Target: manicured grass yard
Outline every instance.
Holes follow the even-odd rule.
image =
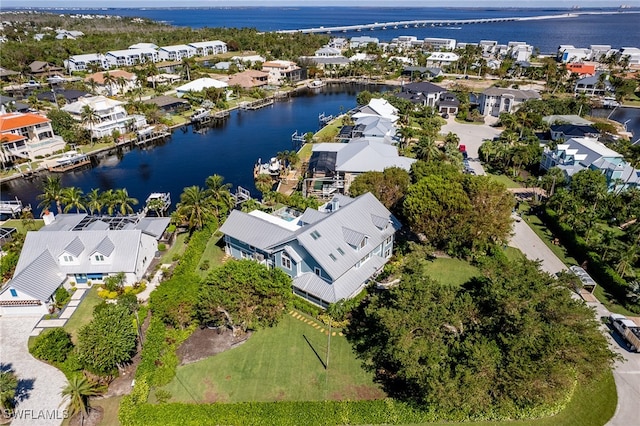
[[[479,269],[463,260],[451,258],[438,258],[428,263],[429,264],[426,269],[430,276],[444,284],[448,284],[454,286],[459,286],[468,281],[470,278],[481,275]]]
[[[502,175],[488,174],[492,179],[503,184],[508,188],[521,188],[522,186],[507,176],[506,175]]]
[[[555,237],[542,221],[536,215],[523,214],[522,216],[531,227],[533,230],[542,240],[556,255],[566,266],[577,265],[577,261],[567,253],[567,250],[563,247],[552,243]]]
[[[44,221],[41,219],[35,219],[33,225],[27,228],[23,224],[21,219],[10,219],[5,222],[1,227],[12,228],[16,228],[17,232],[24,235],[27,232],[32,230],[36,231],[44,226]]]
[[[188,235],[187,231],[182,233],[178,234],[175,238],[173,245],[162,255],[160,263],[172,263],[174,255],[182,255],[186,249],[187,245],[184,243]]]
[[[77,343],[78,330],[91,321],[93,317],[93,308],[100,303],[103,299],[98,296],[98,286],[94,286],[88,290],[80,304],[64,327],[67,332],[71,334],[73,342]]]
[[[222,265],[222,260],[225,254],[224,250],[219,245],[222,235],[217,231],[209,240],[205,249],[202,255],[196,271],[201,277],[206,277],[210,269]],[[209,263],[209,269],[201,269],[201,266],[206,259]]]
[[[178,368],[176,378],[164,388],[172,394],[172,400],[191,403],[296,400],[303,401],[333,399],[374,399],[384,397],[384,393],[372,382],[372,375],[364,371],[352,351],[351,346],[334,328],[336,335],[331,337],[331,347],[328,373],[322,364],[326,359],[328,336],[322,330],[327,328],[316,320],[308,324],[286,312],[278,326],[256,332],[243,345],[198,362]]]

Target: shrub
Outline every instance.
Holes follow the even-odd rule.
[[[170,234],[174,233],[176,230],[176,225],[172,224],[167,227],[166,232]]]
[[[155,395],[157,402],[163,404],[161,403],[166,403],[172,396],[172,394],[168,391],[161,389],[157,390],[156,389]]]
[[[167,250],[167,247],[165,243],[159,243],[158,246],[158,251],[161,251],[162,252]]]
[[[57,307],[61,307],[63,306],[70,300],[71,296],[69,292],[62,286],[56,290],[54,298],[55,298],[56,304]]]
[[[292,304],[293,308],[313,317],[317,317],[323,310],[323,309],[297,296],[292,298]]]
[[[199,269],[204,271],[209,269],[210,268],[210,264],[209,260],[205,260],[200,264]]]
[[[64,362],[74,347],[70,334],[66,332],[63,328],[52,328],[42,332],[35,340],[31,352],[35,357],[48,362]]]

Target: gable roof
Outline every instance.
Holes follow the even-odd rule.
[[[3,132],[30,126],[36,126],[34,125],[50,122],[48,118],[37,114],[31,113],[8,113],[6,114],[0,115],[0,132]]]
[[[540,99],[541,97],[539,93],[535,91],[531,90],[525,90],[511,89],[495,87],[489,87],[482,92],[483,95],[488,96],[511,96],[515,99],[521,100],[536,99]]]
[[[221,232],[264,251],[267,251],[270,246],[292,235],[293,232],[256,216],[236,210],[233,210],[220,229]]]
[[[66,275],[59,268],[51,253],[45,249],[32,259],[29,268],[25,268],[19,271],[16,269],[14,276],[8,283],[5,289],[12,288],[25,293],[42,301],[48,300],[56,289],[65,281]]]
[[[113,252],[115,250],[115,246],[113,242],[109,237],[107,234],[94,249],[91,254],[96,253],[98,253],[106,256],[110,256]]]
[[[77,237],[71,241],[64,249],[64,253],[65,252],[72,255],[72,256],[77,257],[84,251],[85,247],[79,237]]]
[[[416,82],[412,83],[406,84],[402,86],[402,92],[406,92],[419,94],[442,93],[447,91],[446,89],[429,82]]]

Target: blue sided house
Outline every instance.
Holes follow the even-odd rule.
[[[226,253],[238,259],[253,259],[269,267],[278,267],[292,277],[294,293],[319,306],[326,307],[331,303],[356,296],[372,277],[376,276],[391,256],[395,233],[402,225],[370,192],[355,198],[337,195],[317,210],[308,208],[302,213],[285,207],[271,214],[256,210],[249,213],[234,210],[220,229],[225,235]]]

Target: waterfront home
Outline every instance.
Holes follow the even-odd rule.
[[[591,59],[591,50],[586,48],[576,48],[572,45],[559,45],[557,53],[557,59],[564,63],[576,62],[580,62]]]
[[[268,85],[268,73],[261,71],[251,69],[231,75],[227,81],[228,85],[232,87],[237,85],[243,88],[248,89],[256,87],[262,87]]]
[[[174,113],[184,111],[190,109],[190,105],[188,101],[183,99],[178,98],[169,96],[159,96],[143,101],[143,103],[148,104],[153,104],[157,105],[160,110],[166,113]]]
[[[262,71],[269,73],[268,80],[269,84],[276,85],[280,85],[286,82],[296,82],[304,80],[307,78],[306,70],[301,68],[294,62],[282,60],[265,61],[262,65]]]
[[[113,96],[121,93],[124,94],[138,87],[137,75],[123,70],[113,70],[97,72],[86,76],[84,80],[87,84],[96,86],[92,88],[97,94]]]
[[[51,91],[47,91],[36,94],[36,99],[46,101],[54,104],[58,103],[60,98],[64,99],[63,104],[76,102],[82,97],[89,95],[86,91],[70,89],[61,89],[56,87],[51,89]]]
[[[110,65],[105,55],[101,53],[94,53],[90,54],[73,55],[68,58],[70,59],[64,61],[65,68],[70,72],[81,71],[87,71],[93,68],[102,69],[109,69]]]
[[[617,191],[640,186],[640,170],[634,168],[624,160],[622,155],[604,145],[595,138],[583,137],[569,139],[565,142],[558,144],[555,148],[545,147],[542,156],[540,167],[544,170],[548,170],[553,167],[558,167],[563,171],[568,181],[576,173],[584,169],[599,170],[606,178],[609,191]]]
[[[454,50],[456,47],[456,39],[426,37],[424,40],[423,38],[422,43],[425,49],[433,51],[450,50]]]
[[[50,63],[42,61],[34,61],[29,64],[29,72],[32,77],[37,79],[46,77],[55,74],[62,72],[64,68],[62,68]]]
[[[447,92],[447,90],[439,86],[429,82],[414,82],[412,83],[404,84],[401,88],[401,92],[396,94],[397,97],[409,100],[413,103],[425,106],[435,107],[441,96]]]
[[[564,124],[552,124],[550,127],[550,136],[553,141],[566,140],[573,138],[578,138],[585,137],[597,139],[600,135],[600,131],[591,125],[584,125],[568,124],[562,123]]]
[[[540,99],[541,97],[538,92],[531,90],[523,90],[511,89],[491,87],[484,90],[481,94],[479,100],[479,111],[484,116],[490,115],[498,118],[500,114],[504,112],[510,113],[515,111],[519,105],[528,100],[533,99]]]
[[[158,51],[160,60],[169,61],[181,61],[185,58],[190,58],[197,55],[197,49],[191,46],[182,44],[184,45],[180,45],[164,46],[160,47]]]
[[[594,75],[582,78],[577,81],[574,89],[575,93],[583,93],[589,96],[602,96],[614,93],[615,90],[613,86],[609,81],[609,75],[602,72],[597,72]]]
[[[377,139],[383,143],[392,143],[396,132],[396,127],[394,123],[387,118],[375,116],[365,116],[354,120],[354,124],[351,131],[351,139],[364,138],[371,140]]]
[[[543,117],[543,121],[549,124],[563,124],[584,125],[590,125],[594,123],[581,117],[577,115],[550,115]]]
[[[399,119],[398,110],[386,100],[381,98],[372,98],[368,104],[358,107],[352,115],[353,119],[356,120],[362,117],[370,116],[381,117],[385,118],[394,123]]]
[[[371,43],[377,46],[380,42],[378,38],[367,36],[359,36],[355,37],[352,37],[349,42],[350,46],[350,48],[355,49],[357,49],[362,47],[366,47]]]
[[[123,107],[124,103],[116,100],[110,99],[104,96],[82,97],[76,102],[64,106],[60,109],[69,113],[73,118],[82,123],[82,126],[91,132],[93,138],[111,137],[117,131],[122,134],[147,126],[145,115],[129,115]],[[95,114],[95,122],[83,121],[83,111],[87,105]]]
[[[529,60],[533,54],[533,47],[524,42],[509,42],[504,56],[510,56],[513,60],[521,62]]]
[[[355,198],[337,195],[317,210],[308,208],[302,213],[286,208],[271,214],[256,210],[248,214],[234,209],[220,229],[224,236],[226,253],[238,259],[253,259],[269,267],[281,269],[293,279],[293,290],[295,294],[325,309],[329,304],[356,296],[381,270],[392,254],[395,232],[401,227],[398,221],[370,192]]]
[[[640,65],[640,49],[635,47],[622,47],[619,52],[617,58],[619,63],[623,58],[627,58],[629,65]]]
[[[160,59],[160,54],[157,49],[148,47],[146,48],[142,48],[108,51],[105,55],[110,68],[116,67],[131,66],[148,62],[158,62]]]
[[[176,97],[182,97],[186,94],[192,92],[199,92],[203,90],[209,88],[225,89],[230,85],[222,81],[211,78],[206,77],[197,79],[176,88]]]
[[[65,148],[66,144],[62,137],[54,134],[50,119],[44,116],[33,113],[23,113],[14,112],[10,113],[0,114],[0,142],[1,146],[0,153],[0,160],[3,164],[12,163],[20,159],[25,159],[33,161],[50,155]]]
[[[405,50],[414,47],[415,43],[423,44],[422,42],[417,40],[416,36],[403,35],[393,38],[389,44],[389,48],[396,48],[400,50]]]
[[[572,74],[576,74],[582,77],[595,75],[596,71],[596,64],[592,63],[577,62],[575,63],[570,63],[566,64],[566,68],[568,72]]]
[[[213,55],[222,54],[227,52],[227,44],[219,40],[210,41],[194,42],[187,44],[196,50],[196,55],[201,56],[208,56]]]
[[[426,66],[436,66],[441,67],[450,65],[459,60],[459,56],[455,53],[451,52],[425,52],[428,56],[426,60]]]
[[[63,285],[67,288],[77,284],[102,283],[105,277],[120,273],[125,273],[125,285],[131,285],[142,280],[157,251],[158,242],[169,223],[170,218],[140,218],[136,215],[116,217],[100,217],[83,214],[61,214],[56,217],[50,212],[44,215],[45,226],[38,231],[28,232],[13,276],[0,293],[0,315],[46,314],[54,303],[53,296],[58,288]]]
[[[327,188],[319,187],[323,191],[317,195],[325,197],[330,194],[326,190],[338,189],[346,193],[354,179],[360,174],[371,171],[377,171],[381,172],[388,168],[398,167],[408,171],[416,160],[411,158],[400,156],[396,146],[383,142],[377,138],[360,138],[352,140],[348,143],[321,143],[313,145],[311,157],[309,161],[308,170],[309,176],[319,182],[328,178],[332,179],[341,185],[334,188]],[[306,188],[308,193],[312,193],[314,188]]]
[[[497,51],[498,42],[494,40],[480,40],[480,42],[476,45],[478,46],[482,49],[482,53],[487,54],[495,54]]]

